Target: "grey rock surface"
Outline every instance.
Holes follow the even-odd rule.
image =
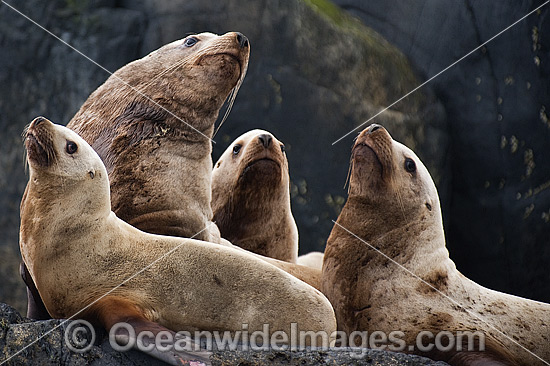
[[[447,110],[450,146],[450,192],[441,199],[448,208],[445,218],[446,233],[451,257],[463,273],[475,281],[491,288],[550,303],[550,273],[547,268],[550,261],[550,165],[548,158],[550,147],[550,39],[549,22],[550,6],[546,5],[429,83]],[[430,78],[544,3],[540,0],[504,1],[451,1],[429,0],[389,2],[382,0],[334,0],[340,5],[382,35],[406,54],[425,79]]]
[[[67,324],[60,320],[38,321],[32,322],[22,317],[16,310],[5,304],[0,303],[0,363],[7,361],[4,365],[40,365],[73,366],[89,365],[106,366],[116,366],[167,365],[138,351],[118,352],[113,349],[104,335],[99,334],[93,347],[86,352],[80,353],[72,352],[67,346],[64,340]],[[325,351],[263,351],[259,352],[227,351],[214,351],[210,359],[213,366],[230,365],[295,365],[312,366],[322,364],[338,365],[413,366],[446,366],[445,362],[436,362],[422,357],[374,350],[344,349],[333,348]]]
[[[249,37],[251,44],[251,59],[248,73],[231,114],[215,138],[214,161],[233,139],[249,129],[260,128],[269,130],[286,144],[292,183],[292,206],[299,227],[301,253],[322,249],[346,196],[345,185],[352,141],[355,133],[332,147],[331,143],[421,82],[405,56],[379,35],[326,0],[259,1],[149,1],[64,1],[38,2],[13,0],[11,4],[111,72],[167,43],[193,32],[209,31],[217,33],[239,30]],[[6,5],[0,7],[0,52],[10,56],[0,58],[0,125],[2,132],[0,150],[0,247],[7,259],[0,269],[10,283],[0,285],[0,299],[24,310],[23,286],[18,277],[17,233],[18,227],[18,207],[26,182],[20,134],[26,124],[40,114],[57,123],[66,124],[91,92],[108,77],[108,73],[36,26]],[[378,118],[396,138],[414,148],[427,164],[444,193],[447,185],[445,172],[449,142],[444,109],[428,88],[406,99]]]

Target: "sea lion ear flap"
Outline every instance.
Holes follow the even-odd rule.
[[[428,211],[432,212],[435,208],[434,205],[435,207],[437,201],[434,201],[429,195],[425,200],[425,207],[426,207]]]

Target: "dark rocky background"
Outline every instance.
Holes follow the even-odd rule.
[[[459,269],[470,278],[492,288],[535,299],[550,302],[549,270],[550,256],[550,42],[549,6],[545,6],[433,81],[431,85],[446,109],[449,128],[451,186],[448,194],[440,198],[449,209],[444,217],[449,250]],[[383,0],[334,0],[338,4],[359,18],[400,49],[418,69],[424,79],[428,79],[479,45],[544,3],[540,1],[448,1],[430,0],[401,2],[397,5]]]
[[[472,1],[436,0],[382,1],[334,0],[342,9],[325,0],[247,1],[188,0],[174,1],[133,0],[61,1],[13,0],[9,3],[107,69],[112,71],[168,42],[194,32],[209,31],[217,33],[238,30],[249,36],[252,48],[249,71],[230,116],[215,139],[214,161],[235,137],[252,128],[268,129],[287,145],[292,182],[293,210],[299,226],[301,251],[321,250],[346,196],[345,183],[353,134],[335,145],[331,143],[539,5],[541,0]],[[430,169],[440,191],[449,250],[459,269],[467,276],[488,287],[539,300],[550,302],[550,165],[548,155],[550,151],[550,33],[548,29],[548,5],[374,120],[387,127],[394,137],[414,149]],[[0,300],[25,310],[24,289],[18,274],[18,207],[26,182],[21,135],[24,126],[40,114],[65,125],[92,91],[108,77],[107,73],[5,5],[0,3],[0,277]]]

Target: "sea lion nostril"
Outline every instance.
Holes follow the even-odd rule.
[[[368,133],[372,133],[379,129],[380,129],[381,126],[377,124],[373,124],[368,127]]]
[[[245,48],[248,47],[248,39],[246,36],[239,32],[236,32],[236,37],[237,41],[241,48]]]
[[[261,142],[264,147],[267,148],[269,147],[272,141],[272,136],[267,134],[261,134],[263,135],[259,135],[258,138]]]
[[[35,127],[39,125],[46,120],[44,117],[40,116],[38,117],[37,117],[32,121],[31,125]]]

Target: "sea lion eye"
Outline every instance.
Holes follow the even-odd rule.
[[[186,39],[185,38],[183,45],[186,47],[191,47],[195,45],[198,41],[199,40],[195,37],[190,37]]]
[[[72,141],[67,141],[66,148],[66,152],[69,154],[73,154],[77,151],[78,147],[76,143]]]
[[[405,168],[407,172],[412,173],[416,171],[416,166],[415,162],[411,159],[410,158],[406,158],[405,161]]]
[[[285,147],[282,143],[280,146],[282,153],[285,153]]]
[[[236,155],[238,154],[242,147],[243,146],[239,144],[235,144],[237,145],[234,145],[233,150],[233,154]]]

